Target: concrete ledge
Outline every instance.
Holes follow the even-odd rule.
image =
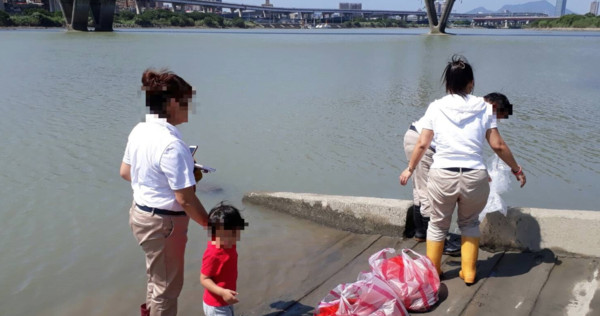
[[[498,212],[488,214],[480,226],[481,232],[481,245],[492,250],[499,250],[510,249],[535,251],[548,248],[559,254],[576,254],[585,256],[600,257],[600,211],[561,210],[513,207],[508,209],[506,217]]]
[[[339,229],[364,234],[377,234],[389,236],[401,236],[405,225],[406,211],[413,203],[409,201],[364,197],[359,197],[324,195],[304,193],[272,192],[251,192],[244,195],[243,202],[264,206],[302,218],[309,219],[322,224]]]
[[[558,254],[574,254],[600,258],[600,211],[556,210],[528,208],[510,208],[506,217],[499,213],[490,213],[481,224],[481,246],[494,251],[511,250],[537,250],[549,248]],[[279,192],[251,192],[244,195],[243,202],[267,207],[339,229],[358,233],[377,234],[392,236],[401,236],[404,229],[407,209],[412,205],[412,201],[380,198],[323,195],[317,194]]]

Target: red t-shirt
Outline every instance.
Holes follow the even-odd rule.
[[[218,248],[209,241],[202,260],[201,273],[210,278],[214,281],[214,283],[223,288],[236,291],[237,271],[237,261],[238,257],[235,244],[230,248]],[[205,288],[203,300],[206,304],[212,306],[225,306],[229,305],[219,296],[213,294]]]

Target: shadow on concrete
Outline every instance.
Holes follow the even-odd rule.
[[[534,252],[526,251],[518,253],[497,253],[485,260],[479,260],[477,263],[477,273],[476,284],[483,281],[488,278],[514,277],[527,274],[535,267],[544,263],[561,264],[552,250],[546,249]],[[446,262],[446,265],[456,267],[455,269],[445,271],[442,281],[458,278],[461,267],[460,261]]]
[[[499,212],[489,213],[480,226],[481,232],[481,245],[483,249],[494,251],[516,250],[525,251],[541,251],[541,236],[539,223],[534,217],[529,214],[522,212],[520,208],[509,208],[506,217]]]
[[[491,272],[489,276],[497,278],[504,277],[511,277],[523,275],[529,273],[532,269],[541,264],[546,263],[557,264],[557,258],[553,251],[549,249],[544,249],[540,251],[516,253],[505,253],[496,266]]]
[[[413,215],[415,205],[411,205],[408,209],[406,214],[405,223],[405,227],[402,236],[404,238],[413,238],[415,234],[414,216]]]
[[[278,311],[276,311],[262,315],[265,316],[290,315],[314,315],[314,308],[310,306],[305,305],[293,300],[289,301],[278,301],[270,304],[270,307]]]
[[[417,311],[409,311],[410,314],[426,314],[431,312],[437,309],[441,304],[443,302],[448,298],[449,294],[449,290],[446,284],[442,283],[441,282],[439,290],[438,291],[438,300],[435,305],[432,306],[429,310],[421,312]]]

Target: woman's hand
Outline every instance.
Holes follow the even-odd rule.
[[[406,168],[402,173],[399,178],[400,179],[400,183],[402,186],[406,185],[408,181],[412,174],[412,170],[411,172],[409,168]]]
[[[520,187],[522,188],[525,184],[526,182],[526,178],[521,166],[516,165],[518,166],[518,170],[517,168],[513,169],[511,167],[511,171],[516,178],[520,183]],[[517,171],[514,170],[516,169]]]
[[[193,171],[194,177],[196,182],[198,182],[202,179],[203,175],[202,173],[203,173],[201,169],[197,167],[194,167]]]
[[[520,187],[522,188],[526,183],[526,178],[525,174],[521,171],[521,173],[516,175],[515,175],[517,179],[520,183]]]

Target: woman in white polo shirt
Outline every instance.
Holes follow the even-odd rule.
[[[526,182],[525,175],[499,133],[496,124],[496,119],[491,106],[480,97],[471,95],[474,85],[474,78],[472,68],[464,57],[454,55],[443,72],[447,95],[431,103],[421,121],[423,128],[407,167],[400,176],[401,185],[405,185],[433,140],[436,145],[436,150],[428,177],[428,195],[431,206],[429,227],[427,233],[427,254],[441,275],[441,260],[445,237],[449,229],[452,215],[458,205],[458,225],[461,231],[461,267],[460,276],[468,285],[475,282],[477,258],[480,234],[478,216],[485,206],[489,192],[488,176],[483,159],[483,147],[486,140],[499,157],[509,165],[523,188]]]
[[[205,227],[207,223],[207,214],[203,206],[195,194],[194,162],[188,146],[182,141],[180,133],[175,126],[188,121],[188,104],[193,94],[193,89],[185,80],[171,72],[146,70],[141,78],[146,97],[146,105],[151,113],[146,116],[145,122],[139,123],[130,133],[120,169],[120,176],[131,182],[134,202],[130,211],[130,225],[136,238],[144,251],[146,258],[147,288],[146,303],[141,306],[142,315],[177,315],[177,300],[183,285],[184,252],[187,240],[187,231],[190,218]]]

